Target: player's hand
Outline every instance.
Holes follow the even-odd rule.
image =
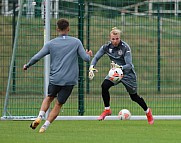
[[[27,70],[28,69],[26,63],[23,67],[23,70]]]
[[[93,55],[93,54],[91,50],[87,50],[86,48],[86,52],[91,58]]]
[[[95,75],[94,72],[98,72],[99,71],[92,66],[94,65],[91,65],[89,69],[89,79],[92,80],[93,79]]]
[[[122,66],[121,66],[117,64],[113,61],[111,63],[111,68],[121,68],[122,70]]]

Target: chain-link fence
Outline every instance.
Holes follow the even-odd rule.
[[[172,1],[158,0],[151,0],[147,1],[141,0],[130,0],[132,1],[114,0],[97,1],[89,0],[50,0],[50,11],[51,18],[50,23],[50,35],[51,39],[57,36],[56,29],[56,21],[60,18],[66,18],[70,21],[71,27],[70,35],[81,39],[86,49],[91,49],[95,54],[101,46],[109,41],[109,33],[113,26],[122,30],[121,39],[129,44],[132,50],[133,62],[137,74],[138,86],[138,93],[145,99],[147,103],[152,109],[155,115],[180,115],[181,111],[180,105],[181,69],[181,39],[181,0]],[[44,95],[43,89],[44,87],[44,63],[43,59],[27,71],[29,72],[23,72],[22,67],[32,56],[42,48],[44,41],[44,28],[45,18],[44,20],[45,8],[44,1],[38,0],[24,0],[22,8],[22,14],[18,20],[18,13],[20,10],[20,1],[1,1],[0,29],[0,41],[1,49],[0,56],[1,60],[0,87],[0,95],[1,113],[3,113],[5,97],[7,94],[7,87],[13,48],[16,48],[13,63],[11,77],[9,83],[7,103],[5,107],[7,115],[22,116],[30,116],[37,115]],[[104,78],[107,74],[110,68],[110,60],[105,55],[98,63],[96,67],[99,71],[91,82],[87,76],[89,64],[86,64],[80,61],[80,77],[79,85],[76,86],[71,96],[62,109],[61,115],[99,115],[104,108],[101,96],[101,84]],[[133,115],[142,115],[143,111],[138,105],[131,101],[123,85],[119,84],[110,90],[111,96],[111,107],[115,116],[121,108],[125,108],[129,109]],[[17,21],[19,26],[17,29]]]

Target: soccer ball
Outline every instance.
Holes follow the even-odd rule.
[[[122,72],[121,68],[111,68],[108,74],[108,75],[110,78],[110,80],[115,81],[120,81],[122,79],[123,75],[123,70]]]
[[[131,114],[129,110],[127,109],[122,109],[118,114],[118,119],[121,120],[129,120],[131,118]]]

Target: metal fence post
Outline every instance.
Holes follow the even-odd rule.
[[[157,39],[158,44],[157,47],[158,45],[157,50],[157,91],[160,92],[160,79],[161,81],[160,76],[160,37],[161,39],[160,34],[160,6],[158,5],[157,9],[158,13],[157,22],[157,34],[158,38]]]
[[[84,74],[83,76],[84,72],[84,68],[83,61],[79,56],[79,76],[78,91],[78,111],[79,115],[83,115],[84,113]],[[79,0],[78,3],[78,37],[82,42],[83,44],[83,35],[84,31],[83,33],[84,21],[84,0]]]

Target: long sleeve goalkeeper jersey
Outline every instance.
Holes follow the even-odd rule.
[[[132,57],[131,50],[129,46],[126,42],[122,41],[120,41],[119,45],[116,47],[114,47],[111,43],[111,42],[108,43],[103,45],[97,52],[91,62],[91,65],[95,66],[100,58],[104,55],[107,54],[111,61],[113,61],[119,65],[123,67],[122,68],[124,76],[121,80],[125,85],[128,85],[132,87],[136,87],[137,86],[136,79],[137,78],[136,75],[134,68],[134,66],[132,62]],[[108,75],[104,78],[109,79]]]

